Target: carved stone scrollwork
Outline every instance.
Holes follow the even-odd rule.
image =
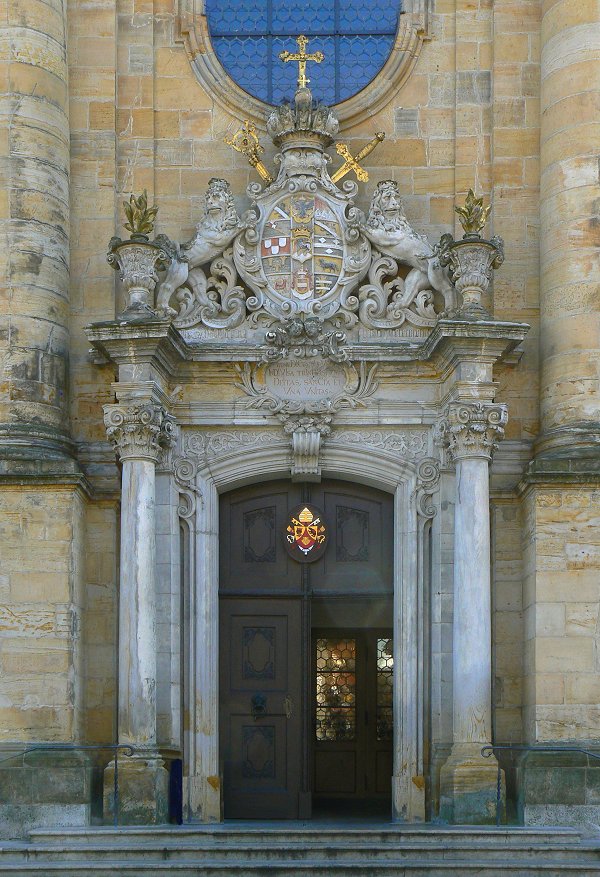
[[[239,379],[235,385],[249,397],[248,408],[265,408],[280,419],[286,433],[292,437],[293,466],[292,475],[319,475],[319,455],[322,439],[330,433],[333,415],[344,407],[367,406],[378,385],[375,377],[377,365],[369,367],[362,361],[358,369],[351,363],[330,362],[322,358],[301,358],[279,361],[274,358],[266,364],[253,365],[247,362],[236,367]]]
[[[265,333],[265,339],[268,345],[262,358],[266,362],[276,361],[288,357],[304,358],[308,357],[321,356],[334,362],[346,362],[348,358],[348,353],[344,346],[346,342],[346,336],[344,332],[334,330],[327,332],[322,321],[317,318],[295,318],[281,323]]]
[[[390,256],[382,256],[374,252],[368,276],[369,282],[359,288],[359,317],[362,324],[370,328],[381,329],[389,329],[398,328],[406,322],[416,326],[432,328],[439,318],[434,309],[434,294],[427,276],[422,270],[412,269],[404,280],[398,276],[398,265],[395,259]]]
[[[341,444],[363,448],[370,448],[398,455],[407,460],[417,460],[427,453],[429,430],[399,429],[378,430],[346,429],[335,430],[331,436],[331,440]]]
[[[232,258],[232,251],[231,247],[211,263],[209,277],[199,266],[189,269],[186,286],[180,286],[175,295],[179,310],[173,324],[181,329],[200,324],[217,329],[235,328],[243,322],[246,316],[246,295],[244,289],[237,284],[238,276]]]
[[[417,513],[424,518],[433,518],[438,511],[432,501],[433,495],[439,488],[440,476],[440,462],[432,458],[426,458],[419,463],[417,473],[417,489],[416,493],[417,507]]]
[[[147,460],[157,463],[164,452],[170,447],[174,440],[175,418],[167,413],[163,407],[157,403],[147,402],[140,404],[125,405],[113,404],[104,406],[104,421],[109,441],[111,441],[121,460]]]
[[[195,483],[198,467],[197,463],[194,459],[180,457],[173,461],[173,471],[174,479],[179,489],[179,501],[178,512],[180,518],[189,519],[194,515],[198,502],[202,503],[202,496],[201,492]]]
[[[285,363],[271,362],[266,365],[246,363],[236,366],[238,378],[234,385],[249,397],[247,406],[251,408],[265,408],[274,414],[313,414],[334,413],[344,407],[366,407],[378,386],[376,378],[377,364],[368,367],[365,362],[361,362],[358,369],[349,362],[338,366],[316,358],[304,366],[300,363]]]
[[[503,436],[508,417],[507,405],[474,402],[472,403],[453,403],[449,406],[447,418],[441,425],[441,435],[451,461],[475,457],[482,457],[491,461],[494,452]]]

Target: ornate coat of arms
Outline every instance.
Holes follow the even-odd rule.
[[[322,512],[312,505],[302,504],[290,512],[286,529],[286,547],[291,557],[300,562],[312,562],[321,557],[326,547],[328,532],[323,520]]]
[[[273,110],[267,120],[267,131],[280,151],[274,158],[280,169],[275,179],[260,159],[262,150],[255,127],[248,122],[226,142],[247,156],[266,184],[253,183],[246,190],[253,204],[240,218],[227,181],[212,179],[206,196],[205,213],[191,242],[177,245],[158,235],[157,242],[172,260],[157,295],[157,309],[182,329],[201,325],[213,329],[230,329],[241,325],[256,326],[259,320],[268,325],[296,318],[315,318],[348,328],[361,324],[372,329],[394,329],[406,322],[423,329],[432,328],[441,312],[455,307],[455,291],[446,268],[440,264],[437,250],[408,224],[395,181],[378,183],[368,215],[355,207],[353,199],[358,194],[358,183],[348,180],[338,186],[338,180],[352,170],[363,183],[369,176],[358,164],[385,136],[380,133],[354,158],[345,144],[337,142],[336,149],[345,163],[330,177],[328,148],[333,143],[340,124],[331,108],[314,102],[305,75],[300,77],[294,100]],[[311,58],[301,49],[303,63]]]

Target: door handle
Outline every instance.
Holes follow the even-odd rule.
[[[265,695],[256,692],[251,699],[251,713],[255,721],[261,718],[266,717],[285,716],[287,720],[291,719],[293,712],[293,701],[289,694],[285,696],[283,703],[284,712],[280,713],[271,713],[267,711],[267,699]]]

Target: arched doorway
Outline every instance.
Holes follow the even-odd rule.
[[[225,817],[237,818],[294,818],[310,816],[313,807],[322,810],[385,808],[390,813],[392,774],[393,572],[394,496],[370,487],[336,480],[304,485],[281,481],[246,487],[220,495],[220,553],[220,749]],[[299,562],[286,551],[286,525],[291,510],[306,503],[321,510],[329,539],[323,554],[314,562]]]

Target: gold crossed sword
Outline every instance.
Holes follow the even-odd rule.
[[[225,143],[246,156],[249,162],[257,171],[268,186],[274,179],[260,158],[265,149],[260,145],[255,126],[249,120],[245,120],[242,127],[235,132],[231,137],[225,137]],[[352,156],[346,143],[336,143],[336,150],[345,162],[331,177],[332,182],[336,183],[351,171],[355,173],[358,180],[362,182],[367,182],[369,178],[368,172],[360,167],[360,162],[370,154],[385,137],[384,132],[377,132],[375,136],[356,156]],[[298,88],[306,88],[310,81],[306,75],[306,64],[309,60],[320,64],[324,59],[323,53],[319,51],[309,54],[305,53],[308,42],[307,36],[300,34],[296,40],[299,51],[294,53],[284,51],[279,54],[279,58],[285,63],[289,61],[298,62]]]
[[[348,149],[347,144],[340,142],[336,144],[336,152],[345,160],[343,165],[331,176],[331,181],[335,183],[352,170],[356,175],[357,179],[362,182],[367,182],[369,178],[368,172],[360,167],[360,162],[370,154],[376,147],[381,142],[385,139],[385,133],[381,132],[377,132],[374,137],[357,155],[353,157]]]

